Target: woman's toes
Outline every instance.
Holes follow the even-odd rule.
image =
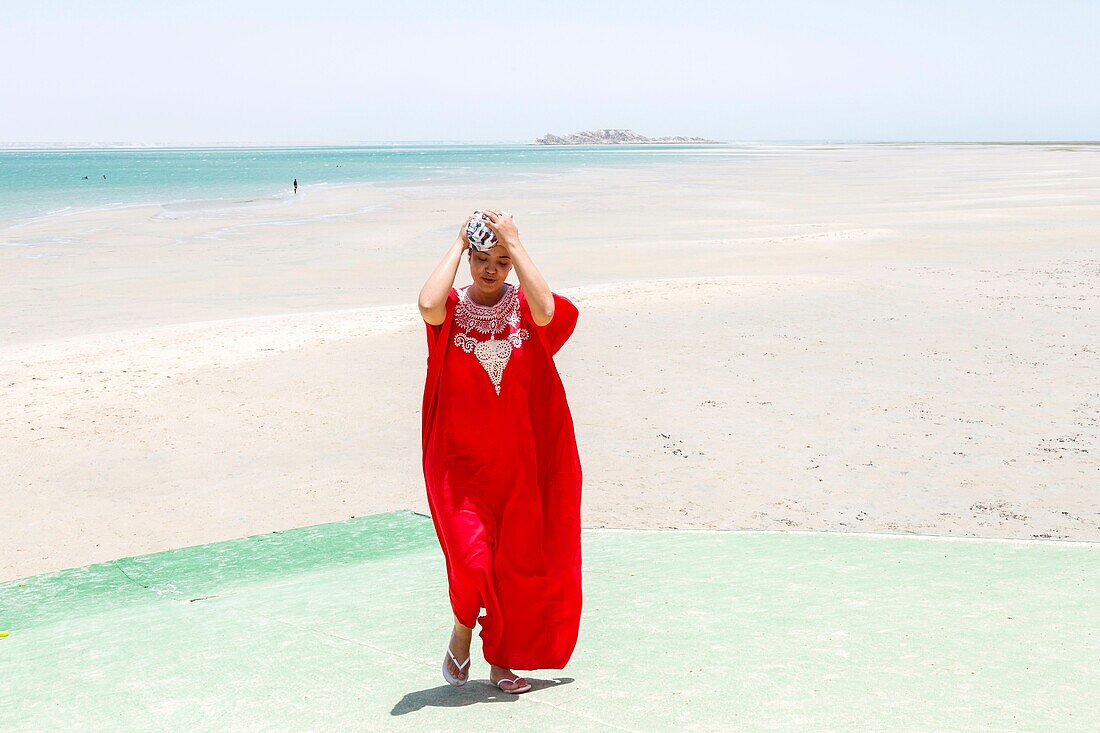
[[[459,679],[465,679],[467,672],[467,668],[459,669],[458,665],[451,659],[448,659],[448,662],[455,677]],[[458,656],[456,653],[456,657]]]
[[[447,662],[448,668],[453,676],[459,680],[464,680],[468,673],[468,666],[465,666],[460,670],[454,659],[465,660],[469,657],[469,648],[465,652],[457,651],[450,649],[451,654],[447,656]],[[455,656],[452,658],[451,653]]]

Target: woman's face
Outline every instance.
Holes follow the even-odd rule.
[[[489,296],[498,294],[512,267],[511,259],[504,248],[498,245],[485,252],[470,249],[470,267],[474,286],[482,293]]]

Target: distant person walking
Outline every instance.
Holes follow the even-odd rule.
[[[293,184],[294,194],[297,194],[298,184],[296,177],[293,181]]]

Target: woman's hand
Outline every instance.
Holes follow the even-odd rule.
[[[470,246],[466,233],[466,228],[473,216],[469,215],[463,224],[458,235],[457,236],[455,242],[457,244],[461,244],[463,251],[467,250]]]
[[[486,225],[495,233],[498,244],[511,254],[513,248],[520,246],[519,233],[511,214],[503,214],[499,211],[486,209],[485,213],[489,220]]]
[[[548,285],[526,251],[519,239],[519,234],[512,217],[497,210],[483,210],[488,219],[487,224],[496,236],[498,245],[502,246],[508,254],[530,307],[532,319],[535,325],[540,327],[549,323],[553,318],[555,304],[553,294]]]

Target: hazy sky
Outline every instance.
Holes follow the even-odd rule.
[[[539,135],[608,127],[631,128],[645,135],[694,135],[723,140],[1083,140],[1100,138],[1100,1],[1028,1],[728,2],[559,0],[555,2],[343,2],[318,0],[245,2],[0,0],[0,142],[83,141],[272,143],[440,140],[529,142]]]

